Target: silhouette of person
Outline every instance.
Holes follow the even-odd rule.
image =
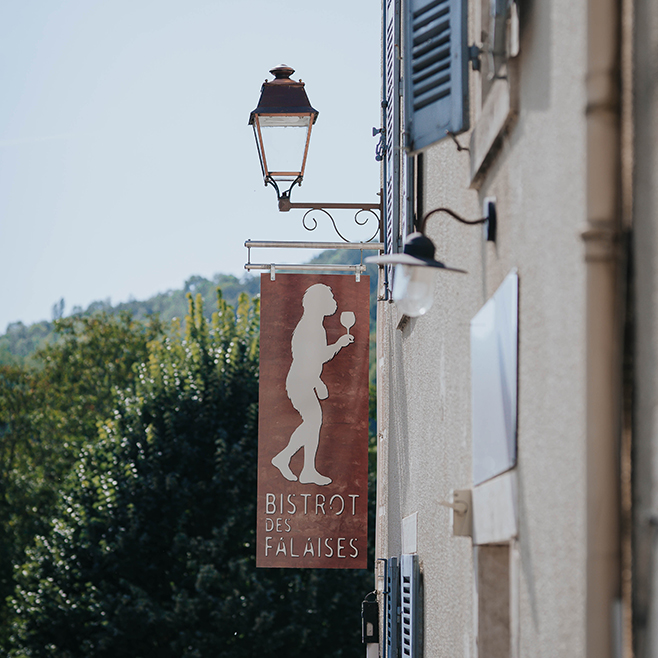
[[[332,359],[341,349],[354,341],[354,336],[347,334],[343,335],[332,345],[327,344],[326,332],[323,324],[325,316],[333,315],[337,309],[337,304],[329,286],[322,284],[314,284],[305,291],[302,303],[304,309],[303,314],[293,333],[291,344],[293,360],[286,381],[286,392],[294,407],[302,417],[302,422],[292,434],[287,446],[270,461],[288,481],[298,481],[297,476],[290,470],[290,460],[300,449],[304,447],[304,460],[299,482],[303,484],[312,483],[323,486],[329,484],[333,481],[316,470],[315,461],[322,423],[322,409],[319,400],[326,400],[329,394],[327,387],[321,379],[323,365]]]

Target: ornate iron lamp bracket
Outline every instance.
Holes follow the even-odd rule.
[[[372,218],[376,219],[376,231],[365,243],[373,242],[379,236],[379,241],[383,242],[382,211],[382,203],[367,203],[363,204],[355,203],[292,203],[289,196],[285,194],[278,199],[279,211],[286,212],[295,209],[307,210],[302,219],[302,226],[308,231],[314,231],[318,226],[318,220],[311,214],[317,211],[329,218],[337,235],[346,243],[351,243],[349,239],[345,238],[338,228],[335,220],[329,210],[355,210],[354,223],[359,226],[367,226]]]

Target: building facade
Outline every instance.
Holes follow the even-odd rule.
[[[378,309],[378,467],[376,577],[381,613],[379,655],[481,658],[544,656],[603,658],[658,656],[656,523],[658,518],[656,427],[658,400],[658,277],[656,273],[658,185],[658,7],[648,0],[383,0],[383,185],[387,253],[402,252],[405,240],[433,210],[446,209],[468,220],[481,218],[490,201],[496,204],[495,241],[478,225],[465,225],[443,210],[429,216],[424,231],[436,246],[436,259],[468,273],[437,271],[432,308],[420,317],[406,317],[391,299],[395,272],[382,265]]]

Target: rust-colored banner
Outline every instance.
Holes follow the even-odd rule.
[[[261,275],[260,381],[257,528],[257,567],[320,568],[365,568],[367,560],[367,487],[369,324],[369,281],[366,275],[357,283],[355,276],[278,274],[273,282],[268,273]]]

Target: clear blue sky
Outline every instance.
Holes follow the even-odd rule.
[[[257,103],[261,84],[272,67],[285,62],[304,80],[312,105],[321,112],[313,134],[305,181],[293,201],[376,201],[380,178],[371,128],[380,124],[380,0],[372,0],[88,0],[11,0],[0,4],[0,320],[0,333],[12,321],[32,322],[50,318],[52,305],[63,296],[67,310],[107,297],[115,303],[179,287],[193,273],[208,277],[220,272],[243,276],[246,259],[245,239],[291,240],[334,239],[328,228],[309,235],[301,228],[301,212],[278,213],[273,188],[264,188],[248,116]],[[276,253],[255,252],[253,261],[306,261],[310,253]],[[351,232],[352,239],[365,239],[364,234]]]

